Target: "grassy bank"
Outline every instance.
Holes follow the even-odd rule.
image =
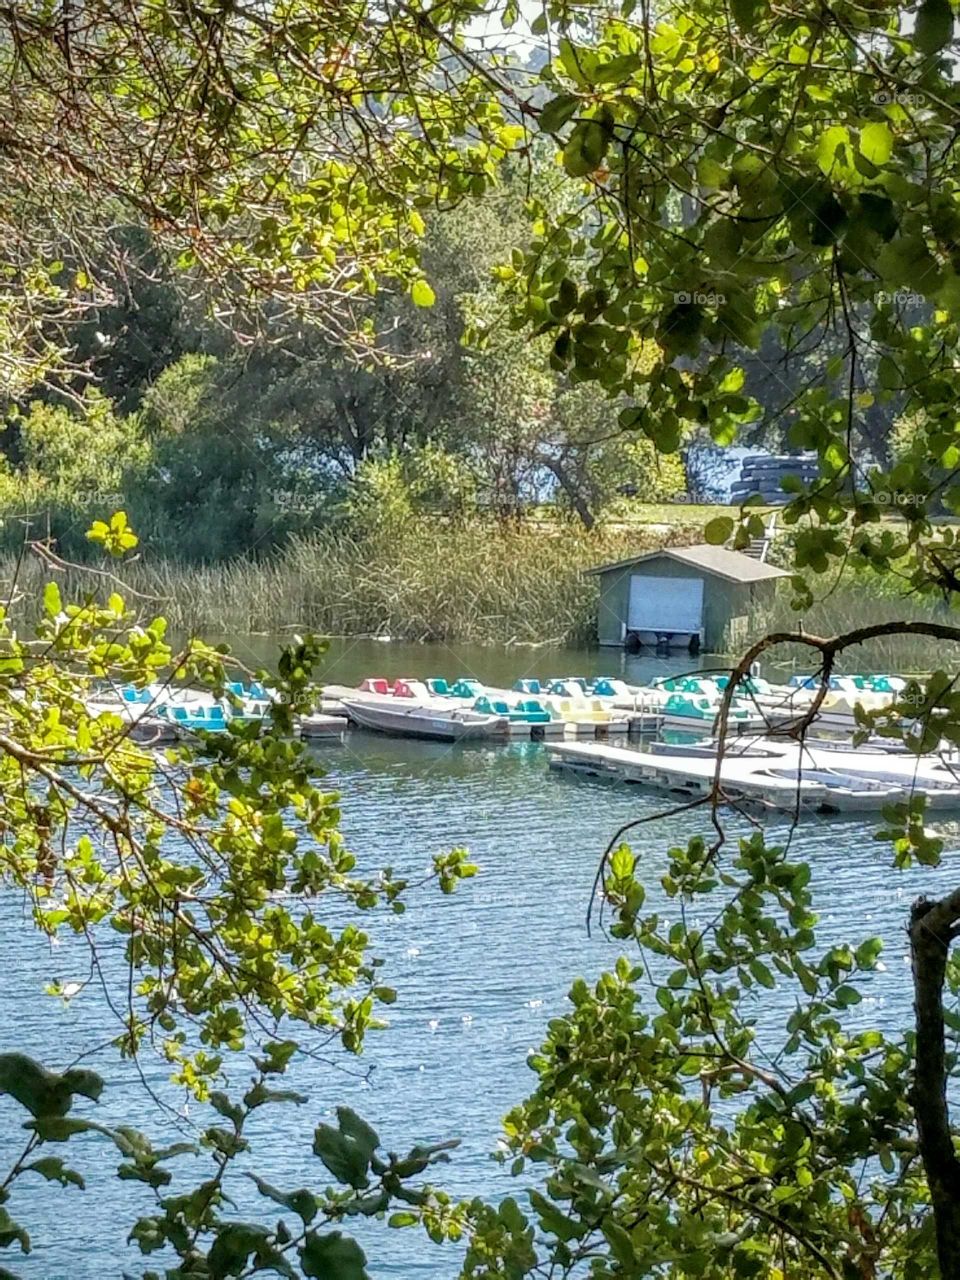
[[[264,633],[297,627],[331,635],[388,635],[398,640],[476,643],[590,643],[596,638],[597,580],[581,576],[583,569],[664,544],[696,541],[700,530],[679,526],[667,536],[649,531],[587,533],[572,525],[558,524],[550,529],[505,528],[495,524],[447,525],[425,522],[398,528],[371,531],[361,538],[319,533],[293,539],[283,551],[256,563],[245,559],[205,568],[150,558],[150,553],[118,570],[130,588],[148,598],[139,603],[145,612],[162,613],[175,630],[202,633]],[[73,569],[60,582],[65,599],[91,590],[96,579]],[[50,572],[33,560],[25,565],[20,587],[34,596]],[[8,580],[13,562],[8,556],[0,575]]]

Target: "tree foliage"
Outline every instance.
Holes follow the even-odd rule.
[[[927,500],[937,496],[951,512],[957,500],[952,386],[957,352],[957,283],[954,243],[958,207],[952,151],[957,96],[949,60],[956,46],[952,12],[947,5],[920,4],[912,31],[901,6],[798,6],[776,13],[761,5],[719,3],[705,7],[667,6],[652,17],[625,3],[592,20],[577,5],[553,4],[547,16],[557,34],[557,55],[541,75],[554,94],[539,113],[539,128],[554,138],[567,174],[582,186],[583,202],[558,218],[541,204],[528,253],[509,273],[516,286],[515,323],[552,337],[555,360],[579,380],[594,381],[634,399],[620,422],[671,452],[689,423],[707,424],[715,441],[728,444],[759,412],[752,393],[760,375],[776,376],[758,355],[771,332],[814,353],[805,382],[785,388],[779,415],[792,445],[818,452],[822,482],[788,508],[787,519],[811,518],[797,539],[797,569],[822,569],[832,557],[855,553],[883,570],[905,553],[913,557],[913,584],[949,586],[955,554],[950,530],[936,533],[936,565],[928,550]],[[866,414],[879,405],[922,418],[927,425],[912,456],[884,472],[863,455],[858,433]],[[909,518],[896,535],[875,530],[879,515],[901,495],[909,499]],[[852,487],[856,529],[845,529]],[[652,343],[658,355],[651,363],[637,359]]]
[[[960,203],[955,158],[958,53],[953,6],[710,0],[704,6],[547,3],[532,25],[550,44],[535,87],[464,33],[481,4],[347,6],[130,3],[0,10],[0,53],[10,100],[1,165],[8,200],[0,230],[6,274],[0,317],[10,395],[64,362],[60,322],[103,291],[87,247],[111,214],[144,222],[187,279],[217,286],[228,325],[245,334],[251,302],[263,335],[316,321],[323,337],[316,364],[327,390],[312,437],[350,478],[395,495],[406,457],[450,458],[443,377],[416,439],[370,436],[370,409],[399,393],[395,377],[343,386],[346,350],[361,349],[398,369],[449,321],[485,331],[488,345],[453,363],[480,412],[458,428],[462,456],[493,458],[491,486],[517,487],[546,467],[582,517],[633,459],[674,454],[693,429],[724,447],[759,422],[819,456],[821,480],[789,505],[798,602],[810,600],[819,576],[848,558],[955,601],[960,567],[954,529],[930,522],[934,505],[960,512],[960,451],[954,393],[960,328]],[[399,906],[404,885],[358,878],[337,831],[335,801],[315,787],[301,749],[254,726],[161,758],[130,742],[120,718],[91,714],[89,698],[99,680],[147,681],[161,670],[223,692],[223,656],[202,644],[171,653],[161,623],[135,623],[120,595],[66,606],[51,585],[35,642],[5,617],[0,635],[0,801],[5,876],[31,893],[37,925],[83,932],[109,921],[124,936],[135,989],[118,1017],[118,1047],[131,1054],[156,1034],[180,1077],[227,1120],[204,1135],[217,1171],[188,1202],[164,1196],[135,1234],[143,1250],[171,1244],[185,1274],[228,1275],[298,1264],[303,1275],[363,1275],[358,1246],[311,1223],[404,1201],[397,1225],[423,1219],[434,1237],[469,1230],[466,1276],[809,1277],[905,1280],[960,1271],[960,1170],[946,1102],[956,1018],[943,999],[959,995],[956,894],[915,905],[908,922],[918,1021],[912,1030],[853,1027],[850,1015],[881,952],[875,938],[826,947],[818,938],[807,866],[754,830],[735,845],[714,811],[711,834],[671,850],[663,884],[672,913],[650,913],[634,855],[618,834],[603,859],[598,888],[614,913],[612,932],[633,950],[592,988],[579,980],[533,1061],[539,1086],[505,1123],[514,1172],[542,1175],[527,1199],[453,1210],[438,1194],[402,1190],[440,1152],[383,1162],[377,1136],[349,1112],[314,1132],[314,1151],[341,1189],[319,1196],[257,1186],[303,1222],[302,1230],[220,1220],[222,1179],[282,1046],[281,1020],[356,1048],[388,993],[355,923],[334,935],[308,908],[323,893],[360,912],[382,899]],[[478,281],[445,298],[416,255],[428,208],[484,194],[502,160],[535,162],[553,151],[561,184],[530,180],[524,201],[530,242],[499,238],[501,295]],[[154,382],[143,415],[173,465],[204,478],[206,388],[217,367],[195,358]],[[99,1079],[3,1059],[0,1081],[32,1115],[30,1148],[73,1136],[72,1099],[99,1094]],[[918,754],[960,739],[960,699],[948,669],[909,689],[891,715],[919,720]],[[937,862],[943,847],[916,798],[883,816],[896,867]],[[799,637],[821,660],[820,702],[839,656],[878,632],[958,640],[957,627],[904,621],[839,637]],[[272,717],[279,731],[308,690],[317,647],[306,638],[284,657]],[[215,1088],[220,1056],[262,1040],[250,1092],[238,1101]],[[383,343],[395,314],[357,311],[383,278],[405,294],[419,327]],[[162,1186],[165,1159],[124,1134],[125,1176]],[[778,985],[794,997],[769,1045],[755,1026],[755,1001]],[[118,553],[137,542],[122,512],[92,528],[93,540]],[[271,374],[302,412],[302,346]],[[44,1155],[12,1170],[75,1184],[75,1174]],[[741,526],[717,521],[709,538],[742,545],[758,527],[748,512]],[[445,889],[474,869],[457,850],[434,868]],[[56,457],[42,408],[24,442]],[[750,663],[789,633],[759,641],[732,675],[727,701]],[[618,431],[594,436],[597,405],[618,410]],[[406,385],[421,408],[432,371],[428,360]],[[23,1230],[3,1209],[0,1243],[25,1245]],[[785,351],[803,371],[783,380],[771,361]],[[885,414],[910,424],[891,449]],[[903,730],[864,714],[861,732]],[[273,897],[282,887],[302,901],[302,915]],[[522,18],[512,2],[497,11],[508,29]],[[506,337],[497,307],[504,294],[512,312]],[[718,784],[691,808],[725,801]],[[242,438],[259,449],[262,422]]]
[[[252,3],[59,3],[31,0],[0,12],[0,69],[6,93],[2,179],[6,196],[0,241],[5,273],[0,309],[5,349],[5,393],[14,392],[63,363],[62,324],[85,305],[109,301],[134,258],[117,240],[110,269],[98,271],[102,227],[120,221],[148,226],[164,252],[197,282],[216,285],[219,317],[237,331],[301,324],[308,315],[336,342],[366,345],[355,303],[387,280],[425,304],[431,293],[416,264],[424,207],[484,191],[499,159],[518,137],[484,78],[448,56],[459,40],[458,27],[481,8],[470,0],[434,6],[427,26],[415,9],[384,12],[360,0],[327,8],[299,0],[264,10]],[[270,298],[269,318],[259,304]]]
[[[336,1223],[350,1213],[379,1214],[398,1197],[410,1221],[426,1220],[440,1233],[448,1201],[406,1182],[429,1168],[442,1149],[417,1150],[403,1159],[376,1155],[380,1139],[351,1112],[341,1110],[339,1129],[317,1128],[313,1150],[343,1190],[285,1195],[258,1181],[259,1190],[303,1219],[300,1229],[268,1228],[224,1220],[225,1178],[248,1143],[242,1131],[248,1114],[264,1105],[307,1101],[274,1086],[300,1048],[337,1042],[354,1054],[396,993],[383,983],[358,916],[381,903],[402,912],[408,885],[385,868],[375,878],[361,877],[339,831],[336,796],[319,788],[317,763],[291,734],[293,713],[309,712],[315,692],[313,668],[324,646],[308,636],[293,642],[268,680],[274,696],[267,721],[232,721],[229,732],[161,752],[132,738],[128,721],[104,697],[120,683],[199,686],[225,698],[231,662],[225,651],[194,641],[175,651],[166,643],[163,618],[143,619],[117,591],[92,591],[81,602],[64,601],[55,580],[43,592],[43,618],[27,639],[15,603],[0,618],[0,859],[2,882],[27,894],[36,928],[52,937],[66,930],[88,941],[94,975],[105,931],[120,935],[129,976],[125,996],[102,987],[115,1021],[115,1046],[125,1058],[156,1051],[168,1062],[176,1080],[223,1118],[201,1134],[210,1173],[194,1190],[171,1196],[166,1162],[184,1149],[154,1150],[144,1135],[68,1114],[78,1093],[96,1101],[104,1082],[80,1067],[59,1075],[19,1055],[0,1056],[0,1087],[29,1112],[27,1145],[2,1188],[30,1172],[78,1186],[80,1176],[38,1149],[93,1130],[112,1141],[123,1156],[118,1176],[143,1182],[156,1193],[157,1213],[136,1223],[131,1235],[145,1254],[169,1246],[182,1260],[174,1274],[241,1275],[269,1264],[283,1274],[321,1275],[334,1258],[345,1275],[363,1275],[363,1254],[346,1236],[317,1233],[314,1217]],[[113,557],[135,550],[138,540],[122,512],[91,526],[88,536]],[[475,870],[462,848],[436,857],[431,875],[447,893]],[[224,1061],[243,1052],[251,1062],[250,1088],[237,1098],[223,1092]],[[3,1211],[0,1245],[29,1247],[28,1234]],[[346,908],[343,925],[328,924],[318,905],[333,899]]]

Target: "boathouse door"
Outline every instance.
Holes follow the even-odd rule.
[[[632,632],[680,635],[698,635],[702,628],[704,584],[702,578],[671,578],[636,574],[631,577],[630,586],[627,630]]]

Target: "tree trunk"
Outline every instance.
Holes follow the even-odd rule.
[[[554,475],[578,516],[587,532],[595,526],[595,518],[586,500],[574,481],[570,478],[561,462],[553,458],[542,458],[543,462]]]
[[[916,1061],[911,1099],[917,1123],[919,1148],[929,1187],[934,1214],[938,1257],[942,1280],[960,1280],[960,1163],[955,1152],[946,1097],[947,1074],[943,1006],[943,988],[947,959],[960,917],[960,890],[939,901],[918,899],[911,909],[910,938],[915,997],[916,1033]]]

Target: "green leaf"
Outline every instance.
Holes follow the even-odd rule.
[[[239,1126],[243,1117],[243,1109],[239,1104],[235,1103],[222,1091],[216,1091],[210,1094],[209,1101],[214,1110],[223,1117],[228,1119],[234,1124]]]
[[[299,1047],[297,1042],[292,1040],[269,1042],[264,1048],[265,1057],[254,1059],[255,1065],[265,1074],[282,1074]]]
[[[44,586],[43,596],[44,610],[47,615],[51,617],[57,617],[62,611],[62,604],[60,591],[58,586],[55,582],[51,581]]]
[[[292,1103],[296,1105],[305,1105],[309,1100],[308,1096],[295,1090],[272,1090],[266,1087],[261,1081],[254,1086],[244,1096],[244,1104],[251,1110],[261,1106],[269,1104]]]
[[[708,157],[702,157],[697,164],[697,176],[700,183],[706,187],[720,188],[727,179],[727,169],[717,161]]]
[[[734,525],[733,518],[726,516],[712,518],[704,527],[704,540],[711,545],[722,545],[732,536]]]
[[[11,1244],[19,1243],[22,1253],[29,1253],[31,1248],[30,1238],[26,1230],[13,1220],[5,1208],[0,1207],[0,1248],[8,1248]]]
[[[558,1240],[566,1243],[586,1233],[589,1228],[585,1223],[567,1216],[555,1205],[539,1192],[531,1190],[528,1193],[531,1204],[538,1216],[543,1230],[556,1236]]]
[[[357,1145],[363,1152],[368,1161],[379,1145],[379,1137],[375,1130],[370,1126],[348,1106],[338,1106],[336,1112],[341,1131]]]
[[[889,160],[893,150],[893,135],[887,124],[883,122],[876,122],[865,125],[860,131],[860,152],[875,165],[883,165]]]
[[[567,142],[563,154],[563,163],[568,174],[573,177],[584,177],[599,168],[605,156],[610,139],[609,131],[595,119],[579,121]]]
[[[541,108],[539,120],[540,129],[546,133],[556,132],[575,114],[580,104],[580,99],[574,95],[564,94],[551,99]]]
[[[752,31],[756,25],[760,10],[760,0],[731,0],[730,10],[735,23],[742,30],[748,32]]]
[[[321,1124],[316,1128],[313,1147],[314,1152],[337,1181],[360,1190],[368,1185],[369,1156],[365,1145],[360,1145],[344,1133],[329,1126]]]
[[[817,146],[817,162],[822,171],[828,176],[833,175],[838,168],[849,168],[851,160],[849,131],[844,126],[835,125],[827,128],[821,136]]]
[[[75,1068],[61,1074],[50,1071],[22,1053],[0,1054],[0,1094],[9,1094],[35,1117],[57,1117],[65,1115],[72,1105],[73,1095],[79,1093],[94,1100],[98,1099],[103,1087],[102,1078],[92,1070]]]
[[[410,291],[410,296],[415,306],[422,308],[429,308],[433,306],[436,300],[436,296],[434,290],[426,280],[421,279],[414,282]]]
[[[860,992],[855,988],[849,985],[842,985],[835,990],[834,996],[838,1004],[842,1007],[848,1007],[860,1003],[862,998]]]
[[[953,11],[949,0],[924,0],[917,13],[913,36],[914,47],[922,54],[932,55],[937,53],[948,45],[953,35]]]
[[[281,1191],[252,1172],[247,1171],[247,1176],[254,1182],[261,1194],[297,1214],[305,1224],[309,1224],[315,1217],[319,1207],[317,1197],[308,1190],[303,1188],[288,1192]]]
[[[861,943],[855,951],[855,956],[858,967],[869,970],[875,967],[878,959],[883,950],[883,941],[879,938],[870,938]]]
[[[768,989],[774,989],[776,986],[776,981],[773,974],[767,966],[755,958],[749,963],[748,967],[751,974],[758,983]]]
[[[86,1186],[80,1173],[66,1167],[62,1159],[50,1156],[38,1159],[24,1166],[25,1171],[32,1171],[39,1174],[48,1181],[56,1181],[65,1186],[72,1184],[82,1189]]]
[[[257,1224],[245,1223],[231,1223],[221,1229],[208,1255],[207,1262],[210,1274],[216,1280],[223,1280],[227,1277],[240,1276],[247,1268],[247,1262],[252,1254],[257,1254],[270,1243],[271,1233],[268,1229]]]
[[[610,867],[614,876],[619,879],[629,876],[633,873],[635,865],[635,858],[629,846],[624,843],[619,846],[610,857]]]
[[[400,1211],[392,1214],[388,1220],[387,1225],[392,1228],[402,1228],[416,1225],[419,1221],[419,1216],[409,1211]]]
[[[43,1140],[49,1142],[65,1142],[75,1135],[99,1129],[98,1126],[89,1121],[69,1117],[52,1115],[45,1115],[27,1123],[24,1127],[31,1129]]]
[[[365,1268],[366,1258],[359,1245],[351,1238],[343,1236],[339,1231],[322,1236],[310,1231],[300,1252],[301,1263],[304,1275],[315,1280],[371,1280]]]
[[[605,1237],[610,1245],[613,1255],[620,1264],[632,1270],[636,1262],[636,1256],[629,1233],[612,1218],[608,1217],[603,1222],[602,1230]]]

